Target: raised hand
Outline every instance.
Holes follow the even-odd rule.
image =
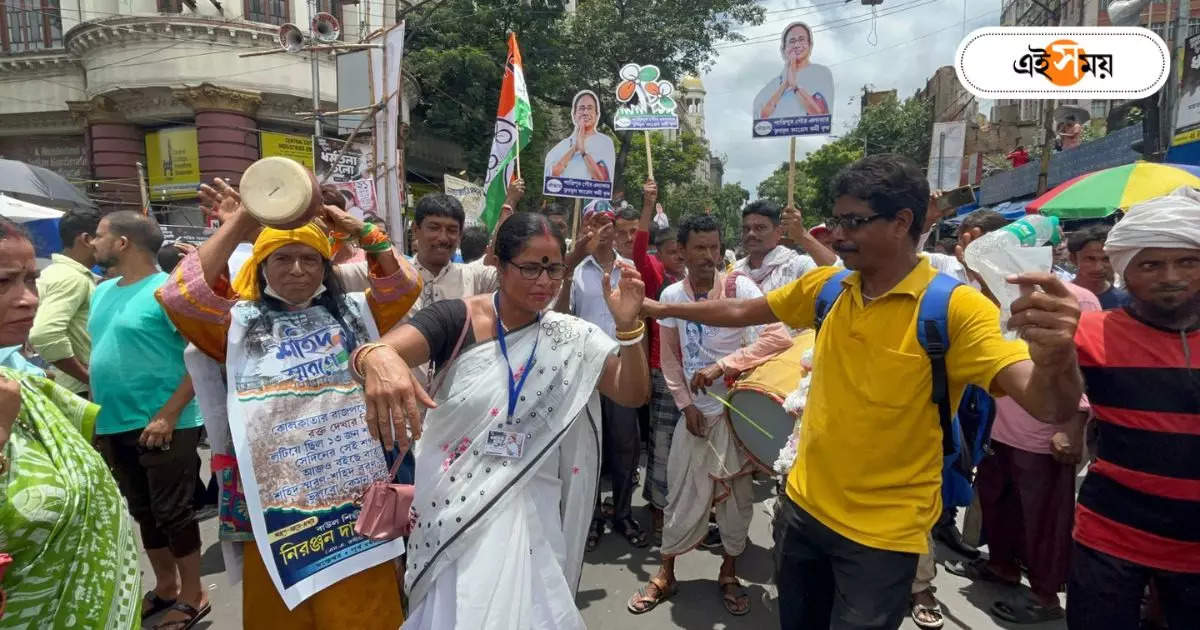
[[[523,178],[517,178],[512,181],[509,186],[506,194],[505,205],[515,208],[520,201],[524,196],[526,192],[526,186]]]
[[[800,209],[793,207],[788,207],[783,210],[781,223],[783,227],[784,233],[793,243],[799,243],[808,232],[805,227],[802,213]]]
[[[202,207],[207,217],[217,220],[223,226],[236,223],[235,219],[243,215],[247,215],[239,193],[222,178],[214,178],[211,185],[202,183],[198,191]],[[244,228],[239,236],[243,242],[253,242],[262,226],[255,220],[242,221]]]
[[[578,235],[573,244],[572,249],[568,252],[565,262],[572,271],[582,260],[592,253],[597,234],[596,230],[589,226],[585,226],[583,230]]]
[[[358,238],[358,237],[365,225],[364,221],[343,210],[336,206],[330,205],[323,205],[324,221],[330,229],[347,234],[350,238]]]
[[[618,331],[627,331],[633,329],[639,319],[645,293],[645,286],[640,275],[632,264],[622,261],[617,261],[616,266],[620,271],[620,278],[616,287],[609,291],[611,274],[606,272],[604,276],[604,296],[610,312],[613,316]]]
[[[1011,276],[1006,281],[1022,287],[1023,296],[1014,301],[1011,307],[1012,316],[1008,323],[1008,327],[1019,332],[1020,337],[1027,342],[1032,360],[1037,366],[1058,367],[1070,364],[1075,359],[1076,347],[1074,338],[1080,315],[1079,305],[1075,297],[1057,277],[1049,273],[1037,272]],[[1041,291],[1033,290],[1040,287]]]
[[[643,208],[651,208],[655,206],[658,196],[658,187],[656,182],[652,178],[644,183],[643,188]]]

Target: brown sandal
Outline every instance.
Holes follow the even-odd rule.
[[[677,591],[678,586],[675,582],[664,584],[655,576],[650,579],[647,585],[638,590],[627,603],[627,609],[633,614],[638,615],[650,612],[659,604],[673,596]],[[651,586],[656,590],[655,596],[650,594]]]
[[[722,595],[722,602],[727,611],[734,616],[742,616],[748,614],[750,610],[750,604],[749,593],[736,577],[728,576],[718,578],[718,583],[719,589]],[[738,609],[737,606],[739,601],[745,598],[745,608]],[[735,589],[727,590],[727,586],[734,586]]]

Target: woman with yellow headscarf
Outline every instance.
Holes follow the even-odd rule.
[[[182,334],[207,356],[225,365],[229,426],[234,456],[214,455],[214,468],[223,483],[220,511],[222,541],[244,540],[243,627],[249,629],[285,627],[318,630],[329,628],[394,629],[403,619],[396,574],[391,561],[404,552],[401,540],[370,540],[354,532],[361,495],[372,482],[389,480],[387,458],[406,437],[395,433],[388,417],[383,428],[368,423],[362,388],[352,378],[348,360],[355,348],[378,338],[403,318],[420,293],[420,278],[406,260],[396,255],[386,234],[335,207],[325,206],[323,219],[335,233],[352,234],[368,256],[370,288],[364,293],[346,293],[332,263],[334,249],[324,227],[311,223],[294,230],[264,229],[240,206],[211,239],[180,262],[157,296]],[[253,241],[253,254],[230,281],[227,264],[239,242]]]

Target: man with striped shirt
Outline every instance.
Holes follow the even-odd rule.
[[[1098,630],[1139,628],[1140,604],[1148,581],[1155,581],[1169,628],[1195,628],[1200,621],[1200,190],[1181,191],[1134,207],[1112,230],[1104,248],[1133,299],[1124,309],[1082,315],[1076,334],[1079,361],[1099,431],[1098,456],[1079,492],[1074,535],[1075,543],[1068,589],[1068,625],[1071,630]]]

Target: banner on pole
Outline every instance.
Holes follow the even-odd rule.
[[[617,100],[621,103],[614,115],[614,128],[618,130],[659,130],[679,128],[679,118],[676,112],[676,102],[671,96],[675,89],[670,82],[660,79],[661,74],[658,67],[653,65],[640,66],[634,62],[623,65],[619,73],[620,80],[616,89]]]
[[[599,99],[593,91],[583,90],[576,94],[572,102],[572,117],[574,128],[572,134],[555,145],[546,155],[544,175],[543,194],[552,196],[609,200],[612,196],[616,151],[612,139],[598,130],[597,125],[601,115]]]
[[[465,217],[466,226],[478,225],[481,221],[481,216],[484,210],[486,198],[486,190],[480,186],[454,176],[446,174],[444,178],[444,184],[445,194],[458,199],[464,209]]]
[[[771,78],[755,97],[752,106],[752,134],[754,138],[829,134],[832,127],[832,109],[835,102],[833,77],[828,67],[812,63],[810,57],[814,47],[812,30],[805,23],[795,22],[786,27],[781,36],[780,45],[783,66],[779,74]]]

